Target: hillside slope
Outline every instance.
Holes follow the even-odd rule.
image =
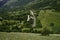
[[[60,10],[60,6],[59,8],[60,4],[60,0],[12,0],[14,1],[10,0],[7,2],[6,1],[5,8],[11,8],[9,9],[14,8],[22,8],[20,7],[31,9],[48,9],[46,8],[50,9],[53,9]]]
[[[2,27],[0,28],[2,31],[5,31],[5,30],[7,31],[11,29],[9,27],[12,27],[13,28],[13,27],[19,27],[20,26],[21,27],[21,25],[16,25],[22,23],[22,21],[24,21],[24,25],[23,25],[24,27],[32,26],[29,23],[31,23],[31,21],[30,22],[26,22],[27,19],[27,15],[30,15],[30,13],[29,10],[32,10],[34,11],[37,10],[36,15],[35,15],[37,17],[38,16],[38,19],[37,20],[41,20],[41,23],[39,23],[39,24],[37,23],[40,28],[40,24],[42,24],[42,26],[41,27],[44,27],[44,26],[50,27],[50,26],[54,26],[54,27],[52,27],[56,32],[60,32],[60,29],[59,28],[60,28],[60,25],[59,25],[60,24],[60,0],[10,0],[6,2],[6,4],[4,6],[0,7],[0,18],[1,20],[0,20],[0,26]],[[41,11],[42,9],[43,11]],[[41,12],[39,13],[39,11]],[[40,14],[42,14],[41,16]],[[17,23],[16,21],[18,21]],[[18,28],[16,28],[18,30]],[[4,30],[2,30],[3,28]],[[8,29],[8,30],[5,29]],[[52,10],[54,10],[52,11]],[[24,18],[26,18],[24,19]],[[2,18],[2,19],[1,19]],[[39,21],[38,21],[39,22]],[[28,25],[29,24],[29,25]],[[28,26],[27,25],[28,25]],[[36,26],[37,27],[37,26]],[[12,29],[11,30],[12,30]],[[15,30],[15,29],[14,29]],[[58,29],[58,30],[57,30]]]

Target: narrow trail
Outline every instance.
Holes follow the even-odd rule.
[[[35,27],[36,25],[36,18],[34,14],[36,14],[31,10],[30,9],[30,13],[33,17],[33,22],[34,20],[32,27]]]

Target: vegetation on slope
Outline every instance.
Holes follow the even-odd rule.
[[[42,28],[43,30],[44,28],[43,33],[46,31],[44,31],[46,26],[48,30],[49,28],[49,31],[51,31],[50,28],[54,30],[51,30],[55,33],[59,33],[60,31],[59,27],[60,29],[60,24],[59,26],[60,22],[60,1],[58,0],[25,0],[21,1],[23,0],[19,0],[16,2],[12,2],[11,4],[3,6],[4,7],[0,7],[0,27],[1,25],[0,30],[1,31],[5,32],[4,31],[6,32],[7,31],[11,32],[9,31],[20,32],[24,30],[24,32],[28,30],[28,31],[38,33],[40,33]],[[30,14],[29,10],[32,10],[36,11],[37,14],[35,15],[37,20],[36,24],[37,22],[37,24],[35,28],[32,28],[31,25],[31,21],[27,22],[26,19],[27,21],[27,15],[31,15]],[[39,29],[40,28],[40,30],[36,30]],[[40,10],[40,14],[39,12]],[[16,4],[16,5],[15,6],[15,4]],[[12,7],[11,8],[11,6],[12,6]],[[58,14],[57,15],[57,13],[58,13]],[[25,30],[25,28],[26,28],[26,29]],[[3,29],[3,30],[2,31],[2,29]],[[57,31],[57,29],[58,29],[58,30]]]

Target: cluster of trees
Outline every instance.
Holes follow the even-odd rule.
[[[48,34],[49,35],[49,33],[53,33],[53,30],[51,28],[48,28],[48,27],[42,27],[42,24],[41,24],[40,20],[37,19],[37,21],[36,21],[36,27],[33,28],[32,25],[30,24],[31,21],[30,22],[27,22],[27,15],[30,14],[30,12],[26,10],[22,10],[21,11],[19,10],[19,11],[9,11],[5,15],[7,15],[7,16],[4,16],[0,19],[0,32],[29,32],[29,33],[41,33],[42,35],[47,35]],[[35,15],[36,17],[36,19],[38,14]],[[8,17],[7,17],[8,16]]]

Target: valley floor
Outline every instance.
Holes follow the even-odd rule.
[[[60,40],[60,34],[52,34],[49,36],[41,36],[40,34],[28,33],[18,33],[14,32],[8,33],[4,32],[0,32],[0,40]]]

